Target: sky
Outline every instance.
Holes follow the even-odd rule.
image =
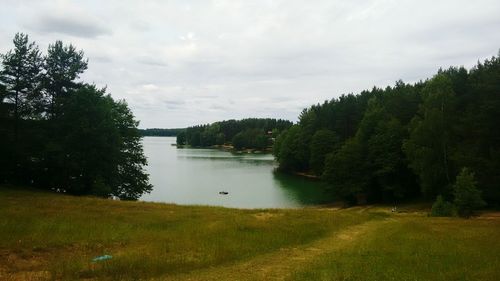
[[[115,99],[125,99],[143,128],[175,128],[209,123],[221,120],[260,117],[281,118],[295,121],[303,108],[349,93],[359,93],[361,90],[394,85],[395,81],[414,82],[431,77],[441,67],[458,66],[473,67],[477,62],[498,54],[500,47],[500,0],[423,0],[419,1],[399,0],[360,0],[342,1],[334,0],[274,1],[201,0],[137,1],[1,0],[0,5],[0,54],[12,49],[12,38],[16,32],[26,33],[45,51],[49,44],[59,40],[83,50],[89,61],[89,69],[80,77],[83,81],[105,87]]]

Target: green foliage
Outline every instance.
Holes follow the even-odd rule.
[[[434,77],[424,88],[422,92],[423,100],[418,113],[413,119],[409,127],[410,133],[410,137],[404,144],[404,150],[409,160],[409,165],[412,169],[419,177],[423,194],[429,196],[446,192],[445,188],[451,184],[450,175],[452,173],[450,165],[450,155],[454,145],[453,133],[452,131],[453,125],[456,121],[455,102],[455,94],[453,90],[451,79],[442,74]]]
[[[280,162],[279,159],[279,157],[283,141],[285,140],[288,130],[285,130],[279,134],[275,137],[275,140],[272,148],[272,152],[275,158]]]
[[[83,86],[66,98],[64,107],[60,110],[61,116],[53,121],[53,128],[58,128],[58,133],[51,138],[52,149],[47,150],[42,164],[48,168],[48,172],[38,179],[38,185],[56,187],[72,194],[92,194],[105,197],[113,195],[123,199],[137,199],[144,193],[150,191],[152,187],[148,182],[148,177],[143,168],[146,163],[146,159],[142,152],[142,148],[136,122],[130,110],[125,102],[116,102],[103,90],[99,90],[92,86]]]
[[[215,141],[216,145],[223,145],[225,142],[225,135],[223,133],[219,133],[216,135],[216,139]]]
[[[263,149],[267,148],[269,142],[267,137],[262,130],[256,129],[248,129],[244,131],[237,134],[233,137],[232,142],[234,148],[239,150],[240,149],[248,148]]]
[[[500,114],[500,57],[491,57],[468,71],[464,67],[441,70],[431,79],[408,85],[398,80],[394,86],[383,89],[374,88],[356,95],[350,94],[304,109],[299,116],[299,122],[293,134],[285,133],[278,137],[274,146],[274,153],[283,171],[296,171],[319,174],[324,166],[323,177],[333,189],[350,198],[361,192],[372,202],[391,202],[425,196],[432,199],[439,194],[451,198],[453,177],[459,173],[458,167],[470,167],[475,171],[480,190],[488,203],[500,205],[500,190],[497,185],[500,180],[500,133],[498,126]],[[338,146],[331,148],[315,134],[328,129],[339,138]]]
[[[241,149],[245,147],[246,139],[245,141],[245,136],[243,132],[240,132],[233,137],[232,142],[235,149]]]
[[[186,133],[184,130],[177,133],[176,142],[177,145],[185,145],[186,143]]]
[[[38,47],[34,42],[29,42],[28,35],[21,33],[17,33],[13,39],[14,49],[1,56],[1,61],[2,67],[0,73],[0,83],[3,87],[3,94],[0,102],[6,102],[11,104],[16,125],[15,129],[18,130],[20,119],[39,118],[40,110],[40,104],[43,98],[40,89],[43,60]]]
[[[72,44],[65,46],[62,41],[57,40],[54,44],[50,44],[48,48],[44,63],[45,74],[43,78],[44,83],[44,87],[49,98],[49,106],[47,109],[48,113],[53,117],[59,113],[60,109],[63,105],[64,99],[70,91],[77,89],[79,86],[75,80],[87,69],[88,62],[84,57],[83,51],[78,51]]]
[[[281,170],[298,171],[302,171],[307,168],[309,159],[307,143],[304,140],[303,133],[299,125],[294,125],[289,129],[285,132],[280,135],[278,141],[276,141],[280,144],[276,147],[274,152],[277,160],[279,161],[279,167]]]
[[[14,49],[2,56],[2,69],[0,76],[0,132],[4,133],[0,141],[2,156],[0,162],[0,182],[11,182],[27,184],[75,194],[90,194],[106,197],[112,195],[125,199],[137,199],[144,193],[152,190],[143,167],[146,162],[137,128],[138,124],[125,101],[116,101],[94,86],[81,83],[76,81],[88,66],[82,51],[78,51],[71,45],[65,47],[61,41],[49,46],[47,57],[43,57],[35,43],[29,43],[28,36],[23,34],[16,34],[14,41]]]
[[[367,172],[367,162],[365,161],[363,147],[356,138],[351,138],[345,142],[341,148],[335,153],[329,154],[326,160],[325,169],[322,177],[333,187],[334,191],[339,197],[352,202],[356,202],[356,197],[366,193],[368,188],[370,178]]]
[[[43,94],[40,89],[43,60],[38,47],[34,42],[29,42],[28,35],[17,33],[13,39],[14,49],[0,56],[1,60],[0,75],[0,132],[2,133],[0,139],[1,152],[0,167],[0,182],[6,181],[15,178],[17,182],[26,182],[27,178],[22,178],[22,175],[30,172],[23,170],[23,166],[31,165],[33,154],[29,153],[35,146],[31,141],[37,140],[37,136],[30,136],[28,129],[32,124],[31,120],[36,120],[41,118],[42,114],[41,110],[43,99]],[[26,136],[29,141],[26,141]]]
[[[457,175],[455,184],[453,188],[454,190],[454,203],[457,208],[458,215],[464,217],[468,217],[472,215],[473,211],[486,205],[486,203],[482,200],[480,191],[477,187],[477,183],[474,177],[474,173],[466,168],[462,168],[461,172]]]
[[[332,152],[338,148],[340,143],[339,137],[331,130],[324,129],[322,130],[316,131],[312,137],[310,145],[310,166],[312,171],[317,175],[322,175],[324,167],[325,159],[327,154]]]
[[[431,216],[438,217],[448,217],[453,216],[454,212],[454,207],[452,203],[444,200],[442,196],[440,195],[436,197],[436,201],[433,203],[431,211]]]
[[[405,134],[405,129],[398,119],[393,118],[388,120],[380,121],[375,128],[375,132],[368,140],[366,144],[368,160],[371,166],[370,168],[374,179],[379,185],[381,189],[392,192],[393,197],[402,197],[409,191],[404,189],[409,187],[404,185],[405,181],[404,176],[408,174],[401,147]]]
[[[150,128],[146,129],[139,129],[141,136],[176,136],[181,133],[185,131],[185,129],[178,128],[172,129],[171,129]]]
[[[195,147],[209,147],[215,145],[222,145],[230,141],[236,149],[248,148],[249,149],[265,149],[270,145],[272,141],[271,137],[278,135],[282,131],[290,127],[293,124],[289,121],[278,119],[269,119],[250,118],[239,120],[229,120],[217,122],[211,124],[194,126],[186,129],[186,144]]]
[[[461,140],[459,148],[453,155],[456,167],[468,167],[473,170],[485,200],[489,203],[493,204],[500,205],[500,188],[497,187],[500,180],[500,138],[500,130],[498,130],[498,120],[500,120],[500,56],[496,56],[478,64],[469,71],[469,75],[461,79],[460,85],[465,84],[462,88],[466,89],[458,98],[459,123],[455,127],[457,138]]]
[[[385,201],[392,202],[399,199],[412,196],[418,192],[416,184],[414,184],[415,178],[411,172],[407,167],[407,163],[401,148],[403,142],[407,135],[405,124],[409,121],[408,113],[400,108],[405,107],[407,111],[416,112],[417,105],[413,102],[415,94],[413,91],[405,92],[409,87],[402,82],[398,81],[394,89],[387,89],[384,95],[377,96],[370,99],[364,116],[359,126],[356,136],[366,155],[366,173],[370,175],[370,183],[367,188],[368,198],[371,201]]]

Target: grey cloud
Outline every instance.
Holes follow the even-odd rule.
[[[214,110],[227,110],[228,108],[229,107],[221,104],[212,104],[207,108]]]
[[[90,38],[95,38],[102,35],[109,35],[113,32],[107,27],[103,25],[90,20],[86,20],[79,17],[59,16],[53,15],[51,16],[43,16],[33,23],[29,24],[28,27],[33,30],[43,33],[52,33],[63,34],[77,37]]]
[[[109,63],[113,62],[113,61],[110,57],[106,56],[92,56],[88,59],[93,62],[105,63]]]
[[[141,56],[136,59],[137,63],[138,62],[145,65],[160,67],[167,67],[168,65],[168,63],[162,61],[161,59],[148,56]]]
[[[164,103],[163,104],[167,109],[174,110],[184,109],[186,105],[186,102],[183,100],[166,100],[162,102]]]

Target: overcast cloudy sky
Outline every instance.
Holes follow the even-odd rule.
[[[500,0],[479,0],[411,1],[407,0],[343,1],[325,0],[305,1],[235,1],[182,0],[160,1],[43,1],[1,0],[0,5],[0,54],[12,48],[11,40],[16,32],[25,32],[45,50],[48,44],[59,39],[83,49],[89,60],[89,69],[81,79],[107,88],[113,97],[126,99],[143,127],[181,127],[226,119],[252,117],[272,117],[289,119],[295,121],[302,108],[346,93],[357,92],[374,86],[385,87],[402,78],[407,83],[430,77],[441,66],[472,66],[478,61],[497,54],[500,47]]]

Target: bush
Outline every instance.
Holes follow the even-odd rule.
[[[482,199],[480,190],[477,189],[477,184],[473,172],[466,168],[463,168],[457,177],[456,182],[454,186],[454,202],[456,206],[457,210],[459,216],[464,217],[470,217],[473,213],[473,211],[486,205],[486,204]]]
[[[440,194],[436,199],[436,200],[432,206],[431,212],[431,216],[436,217],[446,217],[453,216],[454,212],[454,208],[453,204],[447,201],[446,202]]]

